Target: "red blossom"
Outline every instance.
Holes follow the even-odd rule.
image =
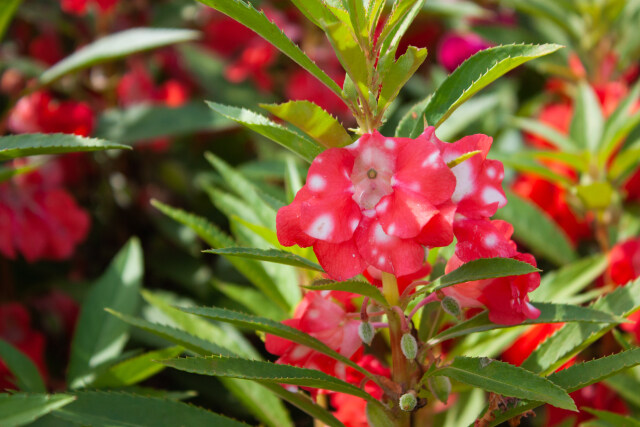
[[[608,255],[608,261],[607,276],[617,285],[624,286],[629,282],[640,277],[640,238],[633,238],[617,244],[612,248]],[[638,342],[640,342],[640,312],[637,312],[628,318],[633,322],[621,324],[621,328],[634,334]]]
[[[293,203],[279,210],[277,217],[277,231],[280,242],[287,247],[297,244],[303,247],[312,246],[320,263],[331,278],[344,280],[361,273],[369,266],[400,276],[412,274],[423,268],[425,256],[424,246],[433,246],[432,237],[449,236],[441,245],[449,244],[453,236],[451,229],[452,209],[448,208],[456,184],[454,175],[444,161],[436,145],[424,135],[416,139],[400,138],[387,138],[376,132],[364,135],[355,143],[345,148],[330,148],[316,158],[309,169],[306,184],[296,196]]]
[[[623,399],[619,397],[615,391],[601,383],[597,383],[583,388],[570,394],[576,405],[579,409],[585,407],[612,412],[619,414],[626,415],[629,411]],[[581,409],[578,414],[574,412],[547,405],[547,419],[545,425],[551,427],[560,425],[565,422],[568,418],[577,417],[573,425],[577,426],[586,421],[595,418],[595,416]]]
[[[119,1],[120,0],[61,0],[61,6],[62,10],[68,13],[81,16],[86,14],[90,6],[94,5],[100,13],[105,13],[113,10]]]
[[[551,324],[544,324],[534,325],[530,327],[509,346],[502,354],[502,360],[517,366],[520,366],[527,358],[546,338],[550,336],[564,325],[563,323],[555,323]]]
[[[438,61],[447,71],[452,72],[468,58],[480,51],[491,47],[491,44],[476,34],[470,33],[464,34],[454,33],[446,35],[440,43],[437,55]]]

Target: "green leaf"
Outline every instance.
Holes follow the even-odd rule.
[[[222,255],[229,257],[237,257],[260,260],[302,268],[321,272],[325,272],[318,264],[292,253],[275,249],[262,249],[250,248],[235,247],[231,248],[223,248],[206,250],[202,252]]]
[[[130,427],[176,426],[200,426],[235,427],[248,426],[245,424],[193,405],[173,400],[155,397],[151,397],[119,392],[81,392],[75,394],[76,400],[72,403],[54,412],[56,416],[75,423],[97,427],[125,426]]]
[[[12,19],[20,4],[22,0],[4,0],[0,5],[0,41],[1,41],[12,20]]]
[[[542,271],[528,263],[509,258],[482,258],[465,263],[455,270],[441,277],[434,281],[435,289],[440,289],[465,282],[495,278],[521,275],[531,273]]]
[[[28,173],[37,169],[42,164],[31,162],[23,166],[17,167],[4,167],[0,166],[0,183],[12,179],[13,177]]]
[[[634,110],[640,96],[640,83],[636,83],[630,92],[618,105],[616,109],[607,120],[604,126],[603,134],[598,149],[598,160],[600,165],[604,166],[612,154],[620,144],[640,122],[640,112]]]
[[[593,408],[582,407],[581,409],[599,418],[600,420],[605,421],[607,426],[611,425],[618,427],[640,427],[640,422],[636,419],[629,416],[620,415],[620,414],[608,411],[592,409]]]
[[[367,404],[366,409],[366,415],[368,423],[371,427],[395,427],[397,424],[392,420],[384,409],[379,405]]]
[[[593,182],[589,184],[576,186],[576,193],[586,208],[590,210],[603,210],[610,206],[612,202],[612,198],[614,197],[614,190],[609,182]]]
[[[397,96],[401,89],[425,60],[427,56],[427,49],[409,46],[406,52],[395,61],[391,66],[389,70],[382,78],[382,87],[378,101],[378,111],[384,111]]]
[[[212,278],[212,284],[215,289],[219,291],[227,297],[246,308],[254,314],[257,315],[280,321],[290,317],[269,300],[264,298],[264,294],[251,286],[228,283]]]
[[[441,332],[432,339],[439,342],[477,332],[535,324],[561,323],[570,322],[605,323],[622,323],[624,319],[619,318],[608,313],[590,308],[572,305],[545,303],[533,303],[532,305],[539,309],[541,313],[539,317],[535,319],[527,319],[523,322],[516,325],[505,325],[492,323],[489,319],[488,311],[485,311],[464,322],[457,324]]]
[[[593,152],[597,149],[601,139],[604,127],[604,119],[599,100],[592,87],[587,82],[581,82],[578,86],[578,93],[574,103],[574,113],[570,127],[570,135],[572,140],[580,147]]]
[[[330,290],[343,291],[366,296],[384,306],[389,305],[379,288],[370,284],[367,282],[356,280],[349,280],[341,282],[337,282],[325,279],[316,281],[312,284],[307,286],[303,286],[304,288],[315,291]]]
[[[557,265],[567,264],[577,259],[576,253],[565,232],[539,207],[506,189],[508,203],[496,213],[495,218],[505,220],[513,225],[515,230],[514,238],[529,247],[534,254],[548,259]]]
[[[623,179],[632,172],[636,170],[638,163],[640,163],[640,144],[635,144],[624,150],[615,156],[614,160],[609,169],[608,178],[612,180],[618,180]]]
[[[608,264],[607,257],[601,254],[585,258],[556,270],[546,273],[542,278],[540,286],[536,290],[529,294],[532,301],[538,301],[565,302],[571,297],[577,294],[588,286],[598,277],[604,272]]]
[[[559,184],[565,187],[571,187],[573,183],[572,179],[564,175],[562,175],[553,171],[547,166],[538,162],[525,152],[515,153],[504,153],[497,151],[495,151],[490,154],[491,159],[497,160],[519,172],[529,173]]]
[[[323,30],[326,23],[335,22],[337,19],[331,12],[323,0],[292,0],[292,2],[305,16],[310,21]]]
[[[251,4],[238,0],[197,0],[202,3],[215,9],[232,18],[248,28],[254,31],[297,63],[309,72],[325,85],[337,95],[342,98],[342,92],[340,87],[323,71],[296,45],[284,34],[280,28],[266,17],[263,12],[258,12]]]
[[[235,242],[215,226],[203,218],[163,204],[155,200],[152,200],[152,205],[168,216],[180,223],[185,225],[192,229],[196,234],[212,247],[231,247],[235,246]],[[257,261],[244,259],[235,257],[229,259],[234,266],[239,271],[253,284],[275,303],[286,312],[290,309],[289,305],[279,291],[277,286],[261,265]]]
[[[284,400],[295,406],[317,420],[330,427],[344,427],[344,424],[337,420],[333,414],[324,408],[316,404],[306,395],[301,392],[291,392],[287,390],[279,385],[262,383],[263,385]]]
[[[423,123],[423,116],[427,121],[428,125],[438,127],[459,106],[479,91],[509,71],[526,62],[553,53],[562,47],[554,44],[533,45],[519,44],[494,47],[478,52],[461,65],[439,86],[422,113],[418,115],[418,119],[414,121],[412,131],[407,135],[400,135],[415,138],[421,134],[424,128]]]
[[[351,144],[353,141],[347,132],[338,120],[319,106],[311,102],[302,100],[303,101],[291,101],[280,104],[260,104],[260,106],[279,118],[289,122],[303,131],[321,145],[328,148],[333,147],[342,147]]]
[[[536,373],[548,373],[552,372],[615,326],[611,324],[591,323],[580,323],[578,324],[567,324],[546,340],[523,362],[522,367]],[[640,279],[625,286],[619,287],[593,304],[592,308],[618,316],[627,316],[640,307]]]
[[[216,112],[242,125],[279,144],[293,152],[309,162],[313,161],[316,156],[322,152],[323,148],[319,146],[316,142],[298,133],[284,127],[270,120],[263,116],[249,110],[224,105],[211,102],[207,102],[207,105]]]
[[[400,120],[397,127],[395,131],[395,137],[405,137],[410,135],[414,126],[418,120],[422,120],[422,113],[428,104],[430,100],[430,96],[415,104],[410,108]]]
[[[179,308],[183,311],[205,317],[211,319],[230,323],[237,326],[268,333],[306,346],[329,356],[364,374],[368,378],[373,379],[372,374],[315,338],[305,333],[281,323],[264,318],[215,307],[197,307],[195,308]]]
[[[171,107],[159,105],[136,105],[126,109],[108,109],[100,116],[95,133],[96,137],[123,143],[132,143],[144,142],[163,137],[176,137],[201,132],[222,131],[234,126],[233,122],[217,114],[200,102],[196,102],[177,107]]]
[[[12,427],[26,425],[43,416],[74,401],[75,397],[63,394],[50,395],[42,394],[26,394],[22,393],[16,394],[8,394],[4,393],[0,395],[0,424],[4,427]]]
[[[563,409],[577,411],[575,404],[567,392],[557,385],[550,381],[524,369],[499,361],[486,358],[471,358],[459,356],[455,358],[451,364],[428,372],[426,376],[443,375],[464,383],[505,396],[544,402]]]
[[[11,373],[15,378],[15,382],[18,388],[23,391],[45,393],[46,389],[44,382],[37,368],[30,358],[4,339],[0,338],[0,359],[6,366]]]
[[[577,152],[578,148],[574,141],[554,128],[542,122],[535,119],[519,117],[514,117],[511,122],[514,126],[526,132],[539,136],[552,144],[559,150],[569,153]]]
[[[81,137],[76,135],[66,134],[23,134],[0,137],[0,161],[9,160],[23,157],[48,154],[59,154],[75,152],[85,152],[98,151],[112,149],[131,149],[131,147],[98,139]]]
[[[92,385],[97,388],[110,388],[127,386],[136,384],[162,371],[166,367],[156,361],[176,357],[180,355],[184,350],[181,346],[176,346],[158,350],[152,351],[146,353],[121,362],[111,367],[105,372],[96,378]]]
[[[82,306],[72,344],[67,380],[68,386],[73,389],[90,385],[95,378],[96,370],[98,366],[115,358],[119,355],[128,339],[128,326],[119,321],[104,311],[105,308],[110,308],[126,314],[132,314],[138,309],[139,293],[142,283],[144,267],[142,249],[138,238],[131,238],[114,258],[105,272],[91,287]]]
[[[363,99],[368,99],[369,89],[369,67],[363,51],[355,35],[348,24],[340,20],[325,26],[325,31],[329,40],[333,47],[337,57],[355,85]]]
[[[168,366],[180,370],[196,374],[254,380],[262,382],[277,384],[287,384],[324,389],[353,395],[364,399],[370,402],[379,402],[374,398],[359,388],[320,371],[268,362],[220,356],[211,356],[209,357],[193,357],[172,359],[161,361]]]
[[[47,85],[67,74],[98,64],[121,58],[136,53],[177,43],[195,40],[199,37],[199,33],[191,30],[177,29],[143,28],[135,28],[105,36],[83,47],[45,71],[39,79],[41,84]]]

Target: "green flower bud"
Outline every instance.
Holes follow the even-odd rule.
[[[418,349],[418,345],[416,339],[409,333],[405,333],[401,339],[401,348],[403,353],[407,359],[412,360],[416,358]]]
[[[399,405],[401,410],[403,411],[410,412],[414,410],[416,408],[417,404],[417,399],[414,392],[410,392],[401,396],[399,400]]]
[[[373,339],[375,334],[375,330],[373,326],[368,322],[361,322],[358,328],[358,333],[360,338],[365,344],[370,345]]]
[[[431,392],[437,399],[446,404],[449,396],[451,392],[451,382],[449,378],[444,376],[436,376],[428,378],[428,387]]]
[[[441,301],[441,305],[444,311],[449,314],[455,317],[460,316],[461,312],[461,308],[459,302],[454,298],[450,296],[445,296]]]

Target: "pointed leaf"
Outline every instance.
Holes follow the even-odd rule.
[[[506,325],[496,324],[490,321],[488,315],[488,311],[484,311],[470,319],[446,329],[434,337],[433,340],[439,342],[461,336],[467,335],[472,333],[532,324],[562,323],[569,322],[606,323],[622,323],[624,319],[619,318],[608,313],[590,308],[564,304],[541,303],[537,302],[531,304],[540,310],[540,316],[535,319],[527,319],[523,322],[517,325]]]
[[[215,320],[227,322],[237,326],[268,333],[306,346],[329,356],[347,365],[360,372],[370,379],[374,378],[369,372],[310,335],[289,326],[264,318],[215,307],[197,307],[195,308],[181,308],[182,311]]]
[[[135,28],[116,33],[107,35],[83,47],[45,71],[40,78],[40,83],[47,85],[65,75],[94,65],[127,56],[131,54],[177,43],[195,40],[199,37],[199,33],[191,30],[177,29],[145,28]]]
[[[233,248],[223,248],[206,250],[202,252],[227,256],[228,257],[237,257],[260,260],[293,266],[295,267],[313,270],[320,272],[325,272],[318,264],[292,253],[275,249],[262,249],[235,247]]]
[[[212,356],[208,357],[190,357],[165,360],[161,362],[173,368],[197,374],[263,381],[267,383],[282,384],[288,384],[329,390],[353,395],[364,399],[370,402],[378,402],[373,397],[359,388],[320,371],[275,363],[219,356]]]
[[[291,101],[281,104],[260,104],[260,106],[270,112],[277,117],[283,120],[287,121],[303,131],[321,145],[328,148],[333,147],[342,147],[352,143],[352,139],[338,120],[319,106],[311,102],[302,100],[303,101]]]
[[[10,23],[22,0],[4,0],[0,5],[0,41],[1,41]]]
[[[476,93],[509,71],[526,62],[552,53],[558,50],[561,46],[553,44],[534,45],[518,44],[494,47],[478,52],[461,65],[441,84],[431,98],[425,109],[415,122],[410,133],[406,135],[399,135],[415,138],[421,134],[424,128],[423,117],[425,117],[429,125],[437,127],[459,106]]]
[[[400,90],[419,68],[425,60],[427,56],[427,49],[409,46],[406,52],[391,65],[390,70],[382,77],[382,87],[378,101],[378,110],[383,112],[397,96]]]
[[[434,281],[435,289],[440,289],[465,282],[495,278],[521,275],[531,273],[542,271],[528,263],[509,258],[482,258],[465,263],[455,270],[441,277]]]
[[[4,393],[0,395],[0,424],[4,427],[12,427],[26,425],[43,416],[74,401],[74,396],[63,394],[50,395],[42,394],[26,394],[22,393],[16,394],[8,394]]]
[[[266,17],[263,12],[258,12],[252,5],[241,0],[197,0],[202,3],[215,9],[232,18],[248,28],[254,31],[297,63],[309,72],[336,94],[342,98],[342,92],[339,86],[323,71],[296,45],[284,34],[280,28]]]
[[[395,131],[395,136],[398,137],[407,136],[411,134],[413,128],[418,120],[422,120],[422,113],[428,104],[430,100],[430,96],[426,98],[413,105],[402,118],[401,118]]]
[[[581,82],[578,86],[578,95],[574,103],[575,107],[573,116],[570,127],[570,134],[571,138],[579,147],[593,152],[597,150],[604,128],[604,119],[599,100],[592,87],[587,82]]]
[[[550,381],[524,369],[500,361],[483,358],[456,357],[450,365],[433,370],[425,375],[428,376],[443,375],[464,383],[505,396],[544,402],[563,409],[577,411],[575,404],[565,390]]]
[[[395,427],[397,424],[392,420],[384,409],[379,405],[367,404],[366,409],[366,415],[368,423],[371,427]]]
[[[138,238],[131,238],[115,257],[106,271],[92,286],[82,306],[72,344],[67,380],[69,388],[77,388],[89,385],[95,379],[96,367],[118,356],[124,347],[128,338],[128,326],[114,318],[103,310],[110,308],[126,314],[133,314],[137,309],[144,268],[142,249]]]
[[[600,164],[604,165],[618,146],[623,140],[640,122],[640,112],[634,111],[640,96],[640,83],[636,83],[628,95],[619,103],[617,108],[606,121],[601,142],[600,140],[598,159]]]
[[[522,130],[543,138],[554,145],[559,150],[569,153],[576,152],[578,148],[574,141],[554,128],[540,121],[534,119],[519,117],[514,117],[511,122],[513,125]]]
[[[344,424],[339,421],[333,414],[326,409],[316,404],[306,395],[300,392],[292,392],[279,385],[262,383],[264,386],[284,400],[295,406],[317,420],[330,427],[344,427]]]
[[[23,157],[48,154],[59,154],[77,152],[85,152],[98,151],[112,149],[132,149],[128,146],[99,139],[81,137],[76,135],[66,134],[23,134],[0,137],[0,161],[9,160]]]
[[[349,25],[342,21],[339,21],[326,25],[325,31],[329,40],[332,45],[338,59],[348,74],[363,98],[368,100],[369,86],[369,67],[363,51]]]
[[[307,289],[317,291],[328,290],[343,291],[366,296],[384,306],[388,305],[387,301],[380,289],[366,282],[357,280],[350,280],[341,282],[337,282],[329,280],[319,280],[308,286],[302,286]]]
[[[211,102],[207,102],[207,105],[216,112],[246,127],[283,146],[309,162],[313,161],[316,156],[322,152],[323,148],[319,146],[316,142],[298,133],[284,127],[270,120],[263,116],[249,110],[224,105]]]
[[[0,337],[0,359],[15,378],[15,382],[18,388],[23,391],[42,393],[46,393],[46,387],[38,369],[31,359],[25,354]]]
[[[506,206],[498,210],[494,218],[505,220],[513,225],[515,230],[514,238],[528,246],[534,254],[548,259],[557,265],[567,264],[577,259],[577,255],[564,231],[541,209],[536,205],[507,190],[506,191],[508,202]]]
[[[76,400],[72,403],[55,411],[55,416],[75,423],[97,427],[125,426],[130,427],[175,426],[205,426],[228,427],[247,427],[245,424],[190,404],[168,399],[144,396],[119,392],[81,392],[75,394]]]

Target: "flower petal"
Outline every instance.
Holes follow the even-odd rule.
[[[361,273],[366,268],[366,264],[359,252],[353,239],[338,244],[325,242],[318,240],[313,245],[315,253],[320,264],[332,280],[347,280]]]
[[[393,193],[382,198],[376,206],[376,212],[382,226],[387,234],[405,239],[412,238],[418,235],[423,227],[438,213],[438,210],[430,203],[428,199],[421,194],[405,190],[398,187]]]

